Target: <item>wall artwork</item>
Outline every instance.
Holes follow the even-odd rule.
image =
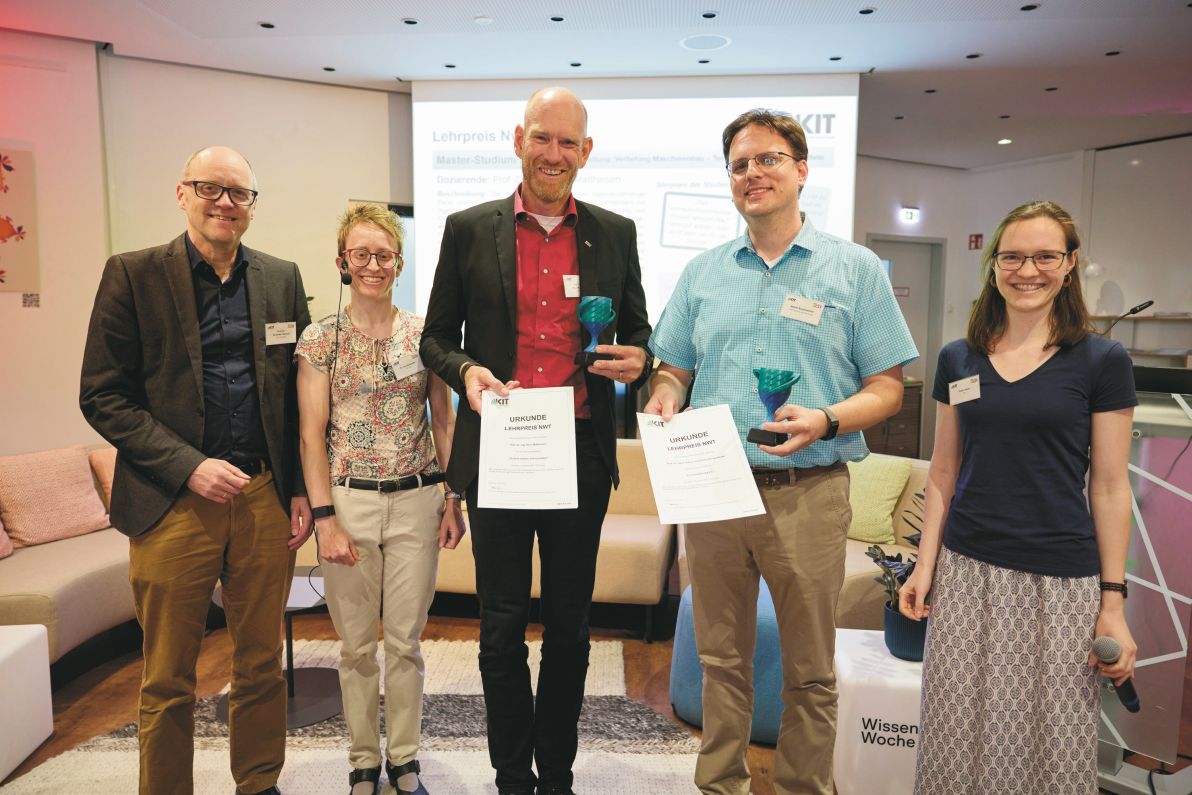
[[[16,150],[0,146],[0,292],[39,293],[39,265],[37,248],[36,199],[32,151]]]

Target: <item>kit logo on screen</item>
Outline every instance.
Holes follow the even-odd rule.
[[[861,717],[861,735],[862,743],[871,745],[915,748],[920,726],[912,724],[893,723],[877,717]]]

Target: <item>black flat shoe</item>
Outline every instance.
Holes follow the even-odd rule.
[[[388,779],[397,795],[429,795],[419,778],[417,788],[413,790],[406,790],[399,787],[398,782],[399,778],[410,773],[420,774],[420,765],[417,760],[412,760],[402,765],[394,767],[386,760],[385,766]]]
[[[380,780],[381,767],[377,767],[364,769],[353,769],[349,775],[349,795],[353,794],[355,785],[361,783],[373,783],[372,791],[375,795],[381,789]]]

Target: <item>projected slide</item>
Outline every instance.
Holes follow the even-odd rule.
[[[701,251],[740,236],[746,227],[733,206],[719,138],[724,126],[743,111],[757,106],[789,111],[803,122],[809,142],[809,180],[800,200],[801,207],[819,228],[848,239],[852,236],[856,142],[856,93],[844,96],[746,96],[707,98],[589,99],[577,85],[589,112],[589,134],[594,140],[592,155],[573,186],[576,197],[630,217],[637,222],[639,251],[651,320],[658,318],[684,265]],[[421,101],[416,85],[413,107],[414,167],[418,270],[415,287],[418,311],[426,311],[446,215],[481,202],[509,196],[521,180],[521,165],[513,150],[513,128],[521,122],[527,90],[520,99]]]

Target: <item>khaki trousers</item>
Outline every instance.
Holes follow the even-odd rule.
[[[708,795],[749,795],[750,773],[746,760],[754,699],[752,664],[756,637],[759,576],[764,577],[774,600],[782,657],[784,710],[776,746],[773,789],[782,795],[833,794],[832,771],[838,697],[834,672],[835,610],[843,579],[846,536],[851,517],[846,466],[804,475],[791,485],[761,488],[766,514],[738,520],[692,524],[687,529],[685,547],[691,574],[695,639],[703,670],[703,733],[695,777],[697,788]]]
[[[289,516],[279,503],[270,471],[257,475],[239,495],[222,505],[191,494],[182,495],[155,528],[130,540],[130,577],[138,620],[144,632],[144,668],[139,700],[140,795],[190,795],[193,791],[193,748],[196,663],[216,580],[222,583],[222,598],[233,648],[228,730],[233,778],[241,792],[255,793],[275,785],[283,766],[286,734],[286,687],[281,668],[282,622],[295,558],[286,546],[291,533]]]
[[[385,671],[387,758],[395,766],[415,759],[419,744],[425,664],[420,652],[420,639],[435,590],[438,556],[438,530],[444,507],[443,491],[434,485],[389,493],[336,487],[331,490],[339,526],[352,537],[361,559],[353,566],[323,562],[327,604],[335,628],[342,640],[340,682],[350,742],[349,760],[353,768],[371,768],[381,765],[379,726],[380,671],[376,661],[379,619],[383,619]]]

